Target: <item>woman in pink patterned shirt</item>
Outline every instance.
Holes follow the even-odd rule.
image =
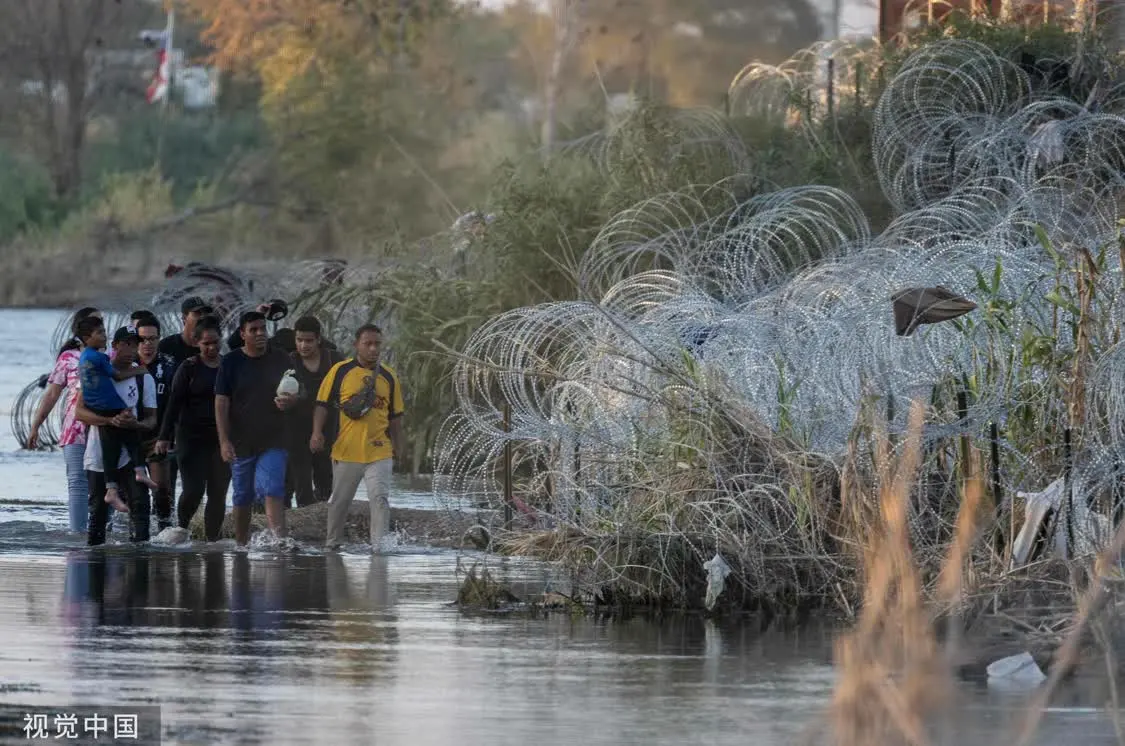
[[[39,446],[40,428],[55,407],[65,389],[67,395],[59,443],[63,451],[67,471],[69,524],[71,531],[86,532],[88,517],[88,490],[86,474],[83,467],[86,439],[86,427],[74,417],[81,387],[78,378],[78,364],[82,344],[73,336],[60,350],[53,370],[48,378],[48,385],[31,428],[27,445],[28,450],[36,450]],[[102,317],[96,308],[88,307],[80,310],[72,317],[71,330],[73,335],[80,321],[91,316]]]

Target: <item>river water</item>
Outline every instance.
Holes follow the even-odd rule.
[[[764,633],[745,620],[715,623],[694,617],[620,621],[553,615],[542,618],[461,614],[449,604],[456,597],[459,567],[485,557],[403,544],[380,556],[357,554],[327,555],[310,546],[293,555],[236,552],[226,543],[172,548],[113,545],[91,551],[66,530],[63,465],[59,453],[20,453],[8,425],[9,404],[23,387],[52,364],[47,340],[62,314],[42,311],[0,311],[0,453],[0,715],[32,707],[160,705],[164,744],[436,744],[752,744],[767,746],[795,743],[822,713],[834,685],[830,629]],[[1023,696],[995,694],[979,683],[966,683],[958,699],[964,703],[945,743],[1010,744],[1011,722],[1024,703]],[[1049,711],[1037,743],[1116,743],[1108,718],[1079,700]],[[527,597],[553,586],[553,573],[532,563],[486,558],[493,575]],[[400,482],[391,497],[394,506],[435,507],[429,495]],[[0,717],[0,743],[31,743],[25,733]]]

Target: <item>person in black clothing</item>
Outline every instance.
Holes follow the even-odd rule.
[[[195,342],[195,326],[202,318],[213,314],[212,306],[198,296],[190,296],[181,303],[181,313],[183,328],[180,333],[168,335],[161,340],[158,349],[158,358],[161,369],[157,380],[158,390],[159,422],[163,422],[169,388],[179,366],[186,360],[199,354],[199,350]],[[178,473],[178,460],[173,456],[167,459],[166,476],[161,489],[167,489],[167,503],[170,512],[174,497]]]
[[[287,328],[281,328],[276,331],[269,341],[269,346],[278,348],[288,354],[292,355],[297,351],[296,342],[296,333],[295,329]]]
[[[216,317],[204,317],[193,328],[200,353],[180,364],[172,385],[156,448],[157,452],[167,454],[175,445],[183,488],[178,507],[178,526],[187,529],[205,494],[207,498],[204,516],[205,534],[207,541],[213,542],[219,539],[225,512],[226,495],[231,479],[230,467],[222,458],[215,418],[215,384],[220,364],[221,324]]]
[[[181,332],[167,336],[160,341],[158,352],[168,355],[177,367],[186,360],[199,354],[199,350],[196,344],[195,327],[201,318],[214,314],[212,308],[201,297],[193,296],[184,300],[181,306],[183,328]]]
[[[306,316],[297,320],[294,326],[296,350],[291,355],[293,369],[300,386],[297,402],[289,413],[288,434],[289,438],[288,453],[287,490],[290,497],[295,496],[297,507],[328,501],[332,490],[332,463],[329,448],[313,454],[309,448],[317,395],[323,380],[331,367],[345,358],[322,345],[322,326],[315,317]]]
[[[288,306],[285,301],[277,299],[268,302],[259,304],[254,311],[260,314],[269,322],[277,322],[285,318],[288,314]],[[230,351],[242,348],[244,344],[241,327],[234,330],[228,338],[227,343]],[[274,341],[271,337],[268,344],[270,348],[275,347]],[[288,353],[293,350],[283,350]]]
[[[269,528],[280,538],[285,536],[286,417],[284,413],[296,402],[296,396],[278,393],[279,383],[292,364],[289,356],[278,350],[268,348],[265,315],[251,310],[241,315],[239,327],[245,345],[223,357],[217,375],[215,389],[216,423],[223,460],[232,465],[233,499],[236,541],[243,547],[249,542],[251,504],[264,500]]]

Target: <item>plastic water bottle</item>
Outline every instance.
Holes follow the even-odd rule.
[[[297,396],[300,390],[300,385],[295,376],[295,370],[292,369],[285,372],[277,388],[277,396],[286,395]]]

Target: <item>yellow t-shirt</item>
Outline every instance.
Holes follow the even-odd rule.
[[[401,388],[396,375],[392,369],[380,362],[377,371],[360,367],[354,358],[336,364],[327,373],[320,387],[317,397],[318,402],[334,408],[363,389],[369,377],[375,376],[375,396],[374,405],[362,419],[356,420],[338,412],[339,428],[332,451],[332,458],[337,461],[357,463],[370,463],[393,457],[392,448],[388,432],[390,421],[403,415],[404,409]],[[339,374],[343,376],[340,383],[338,398],[330,399],[335,380]]]

